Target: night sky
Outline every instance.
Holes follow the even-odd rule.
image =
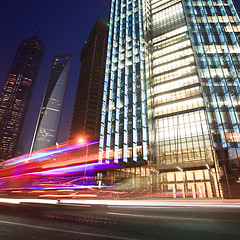
[[[43,96],[50,72],[54,56],[69,53],[73,53],[73,59],[62,115],[59,133],[58,142],[68,141],[69,137],[71,123],[77,85],[80,68],[80,56],[81,50],[88,36],[98,17],[108,18],[110,12],[100,2],[106,2],[110,7],[110,0],[24,0],[5,0],[1,2],[0,13],[0,85],[1,89],[5,81],[12,62],[18,48],[20,41],[26,39],[35,35],[38,29],[40,30],[40,38],[46,49],[42,64],[38,76],[34,89],[33,95],[29,106],[21,140],[25,152],[29,151],[30,145]]]

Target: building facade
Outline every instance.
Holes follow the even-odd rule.
[[[108,173],[115,182],[122,178],[129,176],[133,178],[134,186],[144,186],[154,192],[158,192],[164,196],[201,198],[212,197],[234,197],[239,187],[236,180],[240,176],[239,153],[240,138],[239,129],[239,96],[240,92],[239,83],[240,54],[239,39],[240,32],[238,11],[235,3],[231,0],[204,1],[178,0],[112,0],[111,9],[107,56],[101,125],[100,152],[113,150],[116,160],[123,157],[123,162],[128,162],[125,168],[116,172]]]
[[[70,138],[72,139],[80,137],[88,138],[95,139],[93,140],[99,139],[100,125],[101,112],[103,89],[103,84],[105,72],[106,53],[108,30],[108,24],[102,20],[98,19],[89,36],[82,50],[81,55],[81,68],[79,78],[72,121],[71,131]]]
[[[3,160],[9,159],[15,156],[15,153],[18,142],[20,136],[23,123],[33,89],[38,73],[41,64],[45,49],[39,38],[38,32],[36,35],[21,42],[18,49],[12,64],[5,83],[2,90],[0,100],[0,161],[5,161]]]
[[[58,129],[59,127],[62,109],[66,90],[69,75],[72,59],[72,54],[66,54],[64,55],[54,57],[54,59],[47,86],[45,92],[37,123],[36,128],[33,139],[31,148],[31,152],[55,145],[57,140]]]

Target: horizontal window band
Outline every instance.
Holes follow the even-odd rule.
[[[161,119],[173,116],[175,116],[188,113],[199,111],[205,110],[205,107],[197,107],[199,108],[194,108],[186,110],[176,112],[168,114],[166,114],[154,117],[153,120]]]
[[[153,106],[153,110],[154,109],[158,107],[162,107],[167,105],[176,103],[180,102],[184,100],[189,100],[201,97],[203,98],[202,94],[198,94],[196,95],[184,98],[179,99],[172,101],[166,102],[166,104],[155,104],[157,105]]]
[[[171,90],[163,92],[153,95],[153,97],[156,97],[170,93],[179,92],[177,91],[185,90],[195,87],[200,87],[200,83],[196,83],[192,84],[178,88],[175,88]]]

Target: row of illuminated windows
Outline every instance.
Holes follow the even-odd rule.
[[[178,156],[181,160],[181,156],[185,154],[199,155],[203,155],[202,156],[198,156],[198,158],[205,158],[206,155],[211,155],[210,150],[211,143],[210,136],[208,135],[203,135],[205,136],[200,136],[189,138],[180,139],[176,139],[172,141],[166,141],[157,142],[157,148],[156,146],[157,154],[158,155],[163,157],[166,156]]]
[[[190,1],[190,4],[194,6],[224,6],[222,5],[226,6],[230,6],[229,5],[228,3],[222,3],[218,1],[214,2],[215,1],[201,1],[195,0],[197,1]]]
[[[190,123],[195,125],[200,123],[201,121],[205,121],[206,119],[206,117],[204,112],[203,110],[201,111],[197,111],[189,113],[182,114],[165,118],[160,119],[156,120],[155,124],[157,128],[162,129],[162,128],[164,129],[170,127],[174,128],[176,126]]]
[[[179,143],[177,144],[165,144],[168,142],[159,142],[157,143],[161,145],[157,145],[156,150],[156,155],[161,157],[159,158],[169,157],[174,159],[177,160],[176,158],[180,159],[181,161],[184,156],[188,159],[189,155],[191,160],[196,159],[205,159],[207,155],[210,160],[212,157],[210,147],[211,143],[209,137],[208,138],[203,140],[203,138],[199,139],[198,138],[194,141],[190,138],[189,137],[190,141],[181,142],[180,140],[184,140],[180,138]]]
[[[184,48],[191,46],[191,44],[190,40],[188,40],[178,43],[175,44],[160,50],[154,51],[153,54],[153,58],[161,57],[162,55],[170,53]]]
[[[152,9],[164,4],[167,4],[165,3],[170,2],[174,0],[152,0],[150,1],[151,3],[151,7]]]
[[[185,38],[186,40],[187,35],[186,37],[186,33],[182,33],[184,34],[177,35],[176,37],[173,37],[169,39],[164,40],[157,44],[154,44],[154,51],[155,51],[162,48],[173,44],[184,40]]]
[[[172,140],[176,139],[175,140],[188,137],[201,135],[206,134],[208,134],[208,127],[205,120],[201,122],[197,122],[200,124],[182,124],[184,125],[178,124],[180,125],[174,128],[163,128],[158,130],[157,128],[156,133],[156,139],[160,139],[162,141]]]
[[[159,42],[160,41],[165,40],[179,34],[186,32],[188,30],[187,27],[188,26],[184,26],[179,28],[164,34],[160,36],[156,37],[153,39],[153,43]]]
[[[189,136],[202,135],[202,132],[207,133],[208,133],[207,122],[206,124],[207,120],[206,119],[195,121],[191,121],[181,122],[180,118],[178,123],[178,118],[175,118],[176,124],[172,125],[168,124],[170,125],[162,127],[160,126],[163,125],[163,119],[160,119],[156,121],[156,132],[157,136],[161,138],[162,141],[168,139],[176,139],[180,137],[185,138],[183,137]],[[187,114],[184,114],[186,119]],[[183,114],[179,115],[180,116]]]
[[[176,24],[181,24],[184,22],[182,21],[184,14],[181,12],[177,14],[170,14],[165,17],[161,19],[159,16],[161,14],[155,14],[158,16],[153,16],[152,27],[153,30],[158,29],[162,29],[166,31],[162,31],[161,34],[171,30],[166,28],[171,26],[172,29],[176,28]]]
[[[195,62],[194,57],[192,56],[181,60],[179,60],[175,61],[153,69],[153,73],[154,75],[166,72],[167,71],[168,71],[178,68],[189,65]]]
[[[218,100],[217,104],[216,102],[212,102],[208,103],[209,102],[205,103],[208,104],[206,105],[210,107],[210,106],[215,108],[218,107],[223,107],[225,106],[230,107],[234,106],[233,107],[239,106],[240,101],[239,103],[239,101],[232,101],[232,102],[230,101]]]
[[[227,82],[227,83],[224,81],[220,81],[222,82],[208,82],[203,84],[207,86],[212,86],[216,87],[218,86],[225,87],[226,85],[230,88],[234,88],[239,86],[239,85],[238,81],[234,82]]]
[[[160,19],[156,18],[156,21],[153,21],[152,24],[152,32],[153,36],[158,36],[166,32],[176,28],[178,26],[180,26],[186,23],[185,22],[184,15],[182,14],[178,14],[180,15],[172,15],[174,16],[169,15],[169,18],[164,19],[166,20],[157,21]]]
[[[237,45],[209,45],[205,45],[203,46],[195,46],[193,47],[195,52],[198,53],[228,53],[228,52],[233,54],[234,53],[240,53],[240,47]]]
[[[194,96],[201,93],[201,91],[200,87],[193,87],[195,88],[186,89],[181,91],[177,91],[172,93],[166,94],[159,96],[155,97],[154,100],[154,104],[161,104],[177,100],[189,97]],[[156,87],[155,90],[157,93]],[[161,88],[160,85],[159,88]]]
[[[183,174],[185,174],[184,178],[186,182],[187,181],[194,181],[203,180],[207,180],[213,177],[209,175],[211,174],[210,171],[207,169],[204,170],[199,170],[189,171],[185,171],[184,173],[180,171],[176,172],[173,172],[163,173],[161,177],[162,177],[162,182],[170,182],[183,181]],[[212,174],[214,173],[214,169],[212,169],[213,173]]]
[[[153,66],[155,66],[171,61],[175,60],[179,58],[185,57],[191,55],[193,55],[193,51],[192,48],[189,48],[187,49],[173,53],[166,56],[157,58],[153,60]]]
[[[197,6],[193,6],[195,7],[189,8],[193,9],[195,14],[199,16],[202,15],[202,16],[207,15],[215,15],[219,16],[224,15],[224,16],[229,15],[234,15],[236,14],[235,10],[231,7],[227,6],[218,6],[214,7],[210,6],[205,7]]]
[[[216,54],[208,54],[206,58],[202,56],[197,59],[198,60],[197,63],[199,68],[206,68],[208,67],[212,68],[216,68],[220,66],[221,65],[227,67],[225,66],[230,66],[232,65],[230,59],[231,58],[227,55],[223,55],[221,54],[220,56]],[[234,61],[238,64],[240,63],[236,57],[236,56],[233,57]]]
[[[132,147],[128,147],[126,152],[126,156],[127,158],[131,158],[132,157],[132,153],[133,149]],[[142,155],[142,146],[136,146],[136,151],[138,156]],[[123,158],[123,150],[124,149],[120,148],[118,150],[118,158]]]
[[[217,22],[222,23],[229,23],[229,22],[233,23],[238,22],[238,21],[237,17],[231,16],[208,16],[204,17],[192,17],[190,18],[192,22],[195,22],[195,18],[196,19],[198,23],[219,23]]]
[[[132,66],[133,62],[132,58],[128,58],[130,59],[125,59],[125,61],[123,61],[118,64],[114,63],[116,64],[111,68],[111,72],[117,71],[118,69],[122,69],[126,66]],[[140,58],[139,56],[135,56],[134,61],[134,63],[138,63],[140,62]]]
[[[173,17],[175,15],[183,14],[183,10],[182,5],[183,4],[179,3],[177,4],[176,4],[161,11],[157,13],[152,15],[152,22],[155,23],[165,21],[170,17]]]
[[[119,61],[117,60],[124,60],[126,56],[127,57],[131,57],[133,55],[139,55],[140,49],[139,51],[139,46],[137,45],[135,45],[134,49],[132,49],[132,45],[130,44],[128,44],[128,48],[126,51],[126,49],[122,47],[121,49],[115,49],[118,47],[115,47],[114,52],[115,50],[114,56],[113,54],[114,58],[112,56],[112,62],[115,63]]]
[[[188,66],[190,67],[186,67],[182,69],[180,69],[170,73],[159,75],[161,76],[154,77],[154,83],[156,84],[162,82],[168,81],[173,79],[178,78],[185,76],[187,76],[189,74],[196,73],[197,71],[195,66]]]
[[[172,81],[168,83],[162,84],[161,83],[161,87],[157,88],[158,87],[154,87],[154,94],[160,93],[171,90],[179,88],[184,87],[191,84],[198,83],[199,81],[199,80],[198,76],[191,76],[193,77],[189,77],[182,79],[180,79],[176,81]]]
[[[230,73],[228,68],[211,68],[207,69],[198,69],[199,75],[202,78],[214,78],[219,77],[217,78],[230,77],[237,77],[234,73]]]
[[[129,9],[127,12],[126,9],[123,5],[122,8],[123,6],[122,15],[120,11],[118,13],[119,15],[113,19],[116,21],[120,21],[121,18],[126,18],[126,14],[129,16],[133,14],[133,12],[135,13],[137,13],[139,10],[140,9],[136,6],[133,10],[132,12],[132,10],[132,9]]]
[[[204,106],[204,104],[203,99],[199,97],[200,98],[196,98],[189,100],[187,100],[180,102],[157,107],[154,109],[155,115],[156,116],[160,116],[166,114],[168,114],[181,111],[187,110],[195,108],[198,108]]]
[[[225,26],[224,28],[226,32],[240,32],[240,26],[236,25],[232,25],[230,26]]]
[[[152,14],[156,13],[157,12],[170,6],[179,2],[181,2],[181,0],[173,0],[169,1],[169,0],[167,1],[158,1],[158,3],[157,4],[153,4],[152,2]]]
[[[160,155],[160,154],[156,156],[160,160],[160,164],[166,164],[186,162],[199,161],[212,161],[212,153],[209,149],[209,151],[204,150],[204,148],[203,147],[203,151],[196,152],[188,152],[180,154],[175,155],[167,155],[169,154],[164,155]],[[193,165],[196,166],[196,164]]]

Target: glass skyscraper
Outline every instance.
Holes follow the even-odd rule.
[[[17,146],[21,132],[24,120],[32,93],[34,85],[35,84],[40,67],[45,50],[45,48],[39,38],[39,32],[36,35],[25,40],[21,41],[18,49],[3,87],[0,98],[0,162],[14,157]]]
[[[55,56],[54,59],[51,71],[45,93],[39,115],[37,124],[31,147],[31,152],[35,151],[52,146],[56,144],[58,131],[64,99],[68,80],[72,59],[72,54],[64,54],[66,55]]]
[[[116,163],[120,155],[124,162],[131,160],[136,161],[139,159],[147,160],[147,137],[146,94],[144,54],[144,48],[142,11],[141,1],[112,1],[111,7],[109,33],[106,64],[105,78],[103,94],[103,101],[101,125],[100,138],[100,153],[106,150],[108,156],[110,150],[114,150],[115,154]]]
[[[210,0],[206,1],[176,0],[112,0],[111,5],[110,23],[103,100],[100,145],[100,152],[114,150],[115,159],[122,158],[125,163],[125,168],[118,172],[110,173],[113,182],[122,177],[132,176],[135,180],[135,187],[142,184],[153,192],[157,192],[174,197],[234,197],[237,187],[236,181],[240,174],[240,136],[239,132],[240,116],[239,94],[240,49],[239,43],[240,27],[239,15],[235,3],[231,0]]]

